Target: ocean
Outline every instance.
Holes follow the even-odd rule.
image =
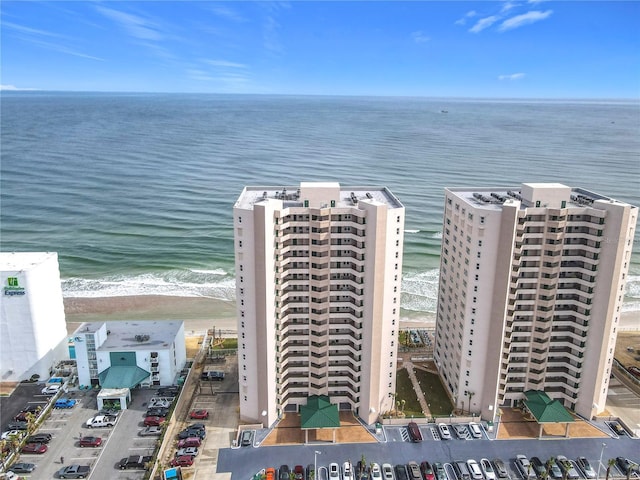
[[[0,250],[5,251],[58,251],[65,297],[103,297],[133,295],[167,295],[235,300],[232,207],[245,185],[297,185],[302,181],[337,181],[344,185],[383,185],[389,187],[406,206],[406,219],[402,307],[405,312],[435,313],[445,187],[517,187],[526,182],[559,182],[588,189],[640,206],[640,103],[636,101],[494,100],[367,97],[1,92]],[[640,310],[640,238],[637,234],[625,299],[625,311]]]

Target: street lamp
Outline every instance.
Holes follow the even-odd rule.
[[[315,452],[314,450],[314,480],[320,479],[317,471],[317,455],[321,454],[321,452],[316,450]]]
[[[598,466],[597,479],[601,478],[600,477],[600,472],[604,450],[606,447],[606,443],[602,443],[602,447],[601,451],[600,458]]]

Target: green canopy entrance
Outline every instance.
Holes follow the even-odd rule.
[[[300,415],[301,427],[305,432],[306,443],[308,443],[308,430],[315,429],[329,428],[333,429],[333,441],[335,444],[335,429],[340,427],[340,422],[338,409],[337,405],[331,404],[329,397],[324,395],[315,395],[308,397],[307,404],[300,407]]]
[[[541,439],[543,428],[545,423],[565,423],[565,437],[568,437],[569,428],[570,424],[574,422],[574,418],[568,410],[564,407],[560,401],[551,399],[545,392],[536,390],[531,390],[524,392],[526,399],[523,403],[527,411],[533,416],[540,426],[539,435]]]

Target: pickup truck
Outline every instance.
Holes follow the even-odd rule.
[[[64,467],[58,471],[58,478],[63,479],[83,479],[89,476],[90,472],[90,467],[82,465],[71,465]]]
[[[93,428],[106,427],[110,427],[114,426],[118,418],[114,416],[102,415],[98,415],[100,416],[93,417],[86,421],[86,427]]]
[[[152,461],[153,456],[141,456],[135,455],[133,456],[125,457],[118,463],[118,467],[122,470],[129,469],[146,469],[147,464]]]

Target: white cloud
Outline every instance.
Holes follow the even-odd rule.
[[[471,10],[466,13],[465,16],[459,19],[454,22],[456,25],[465,25],[467,20],[467,18],[471,18],[477,15],[477,13],[475,10]]]
[[[231,9],[226,6],[216,5],[212,7],[211,6],[210,11],[216,15],[223,18],[237,22],[246,22],[247,19],[234,10]]]
[[[510,81],[519,80],[525,77],[525,73],[513,73],[515,74],[504,75],[500,75],[499,74],[498,79],[502,81],[506,80]]]
[[[2,28],[8,28],[11,30],[17,31],[21,33],[33,36],[61,38],[66,38],[59,34],[47,31],[16,24],[11,22],[2,22]]]
[[[1,85],[0,83],[0,91],[31,91],[38,90],[35,88],[31,88],[17,87],[13,85],[7,85],[9,84]]]
[[[422,31],[416,31],[411,34],[413,41],[418,44],[425,43],[429,41],[430,41],[430,37],[426,36]]]
[[[215,67],[234,68],[247,68],[247,65],[239,63],[232,62],[224,60],[204,60],[204,62],[210,65]]]
[[[498,31],[505,31],[521,27],[522,26],[540,21],[545,19],[549,17],[553,12],[552,10],[543,11],[530,11],[524,14],[518,15],[513,17],[506,20],[499,26]]]
[[[501,9],[501,13],[503,13],[508,11],[516,7],[518,5],[510,1],[506,1],[505,4],[504,2]]]
[[[468,30],[472,33],[477,33],[489,27],[499,20],[499,17],[494,15],[480,19],[473,27]]]
[[[119,24],[129,35],[138,39],[155,41],[164,39],[159,29],[158,25],[151,21],[142,17],[101,6],[97,6],[96,10],[104,16]]]

